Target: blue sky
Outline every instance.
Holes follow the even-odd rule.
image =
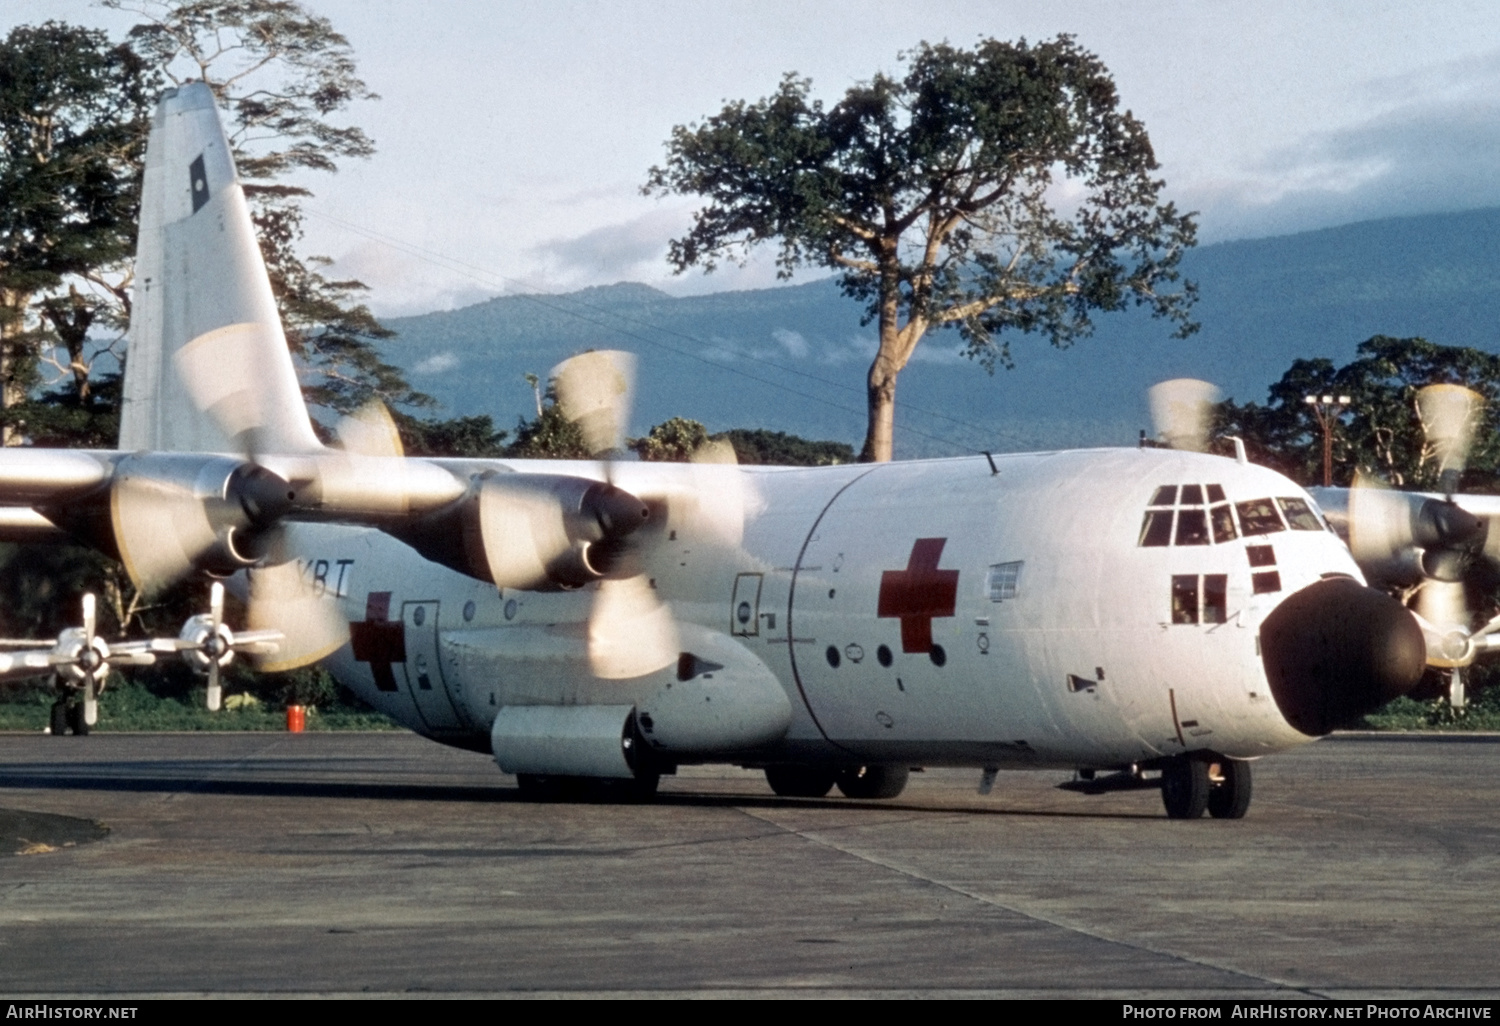
[[[970,44],[982,36],[1041,38],[1071,32],[1111,68],[1123,99],[1149,129],[1172,199],[1200,213],[1202,241],[1271,235],[1375,217],[1500,205],[1500,5],[1473,3],[1255,3],[879,2],[398,3],[385,0],[307,0],[351,40],[366,81],[382,100],[357,105],[347,115],[376,138],[378,153],[331,176],[308,178],[310,247],[370,284],[375,311],[395,315],[460,305],[503,291],[565,289],[629,279],[680,293],[774,285],[769,258],[703,276],[671,277],[663,259],[666,241],[688,224],[690,201],[641,197],[639,187],[673,127],[718,110],[726,99],[760,98],[789,70],[812,77],[815,92],[830,101],[877,70],[896,71],[898,52],[922,40]],[[77,0],[9,0],[0,11],[0,29],[50,18],[96,25],[121,34],[133,19]]]

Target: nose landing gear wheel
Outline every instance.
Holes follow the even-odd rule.
[[[1215,818],[1230,819],[1243,818],[1250,804],[1252,792],[1251,765],[1247,762],[1223,758],[1218,764],[1217,779],[1212,779],[1207,804],[1209,815]]]
[[[1208,807],[1210,798],[1209,765],[1203,760],[1186,756],[1178,756],[1167,760],[1162,770],[1161,787],[1164,806],[1169,819],[1198,819]]]

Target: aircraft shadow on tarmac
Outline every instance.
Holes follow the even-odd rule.
[[[245,773],[244,762],[164,762],[95,763],[85,768],[38,763],[14,763],[0,768],[0,789],[160,793],[187,792],[210,795],[401,801],[434,801],[479,804],[540,804],[522,796],[515,784],[499,782],[494,786],[253,779],[231,779],[232,775]],[[844,798],[791,799],[770,795],[664,792],[645,803],[604,795],[577,795],[555,801],[559,805],[611,805],[644,804],[658,807],[789,808],[844,810],[863,808],[870,811],[1004,816],[1122,819],[1161,819],[1159,813],[1105,807],[1071,810],[994,807],[989,805],[920,804],[909,801],[852,801]],[[275,771],[284,774],[288,769],[283,763]],[[204,779],[222,773],[226,779]]]

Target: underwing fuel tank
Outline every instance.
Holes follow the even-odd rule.
[[[543,629],[502,629],[483,632],[483,650],[529,682],[528,694],[512,693],[526,704],[502,704],[492,724],[491,743],[497,762],[505,772],[551,775],[622,777],[634,772],[622,741],[635,738],[650,751],[655,759],[668,764],[731,757],[773,745],[785,736],[792,720],[791,700],[770,669],[744,646],[718,632],[683,623],[680,634],[684,649],[675,665],[635,679],[603,682],[598,694],[563,693],[586,677],[580,655]],[[600,704],[610,694],[615,701]]]

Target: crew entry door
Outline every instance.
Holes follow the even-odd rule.
[[[439,601],[406,601],[402,608],[406,658],[405,669],[410,693],[428,727],[434,729],[450,729],[464,726],[449,695],[441,670],[438,648],[438,625]]]

